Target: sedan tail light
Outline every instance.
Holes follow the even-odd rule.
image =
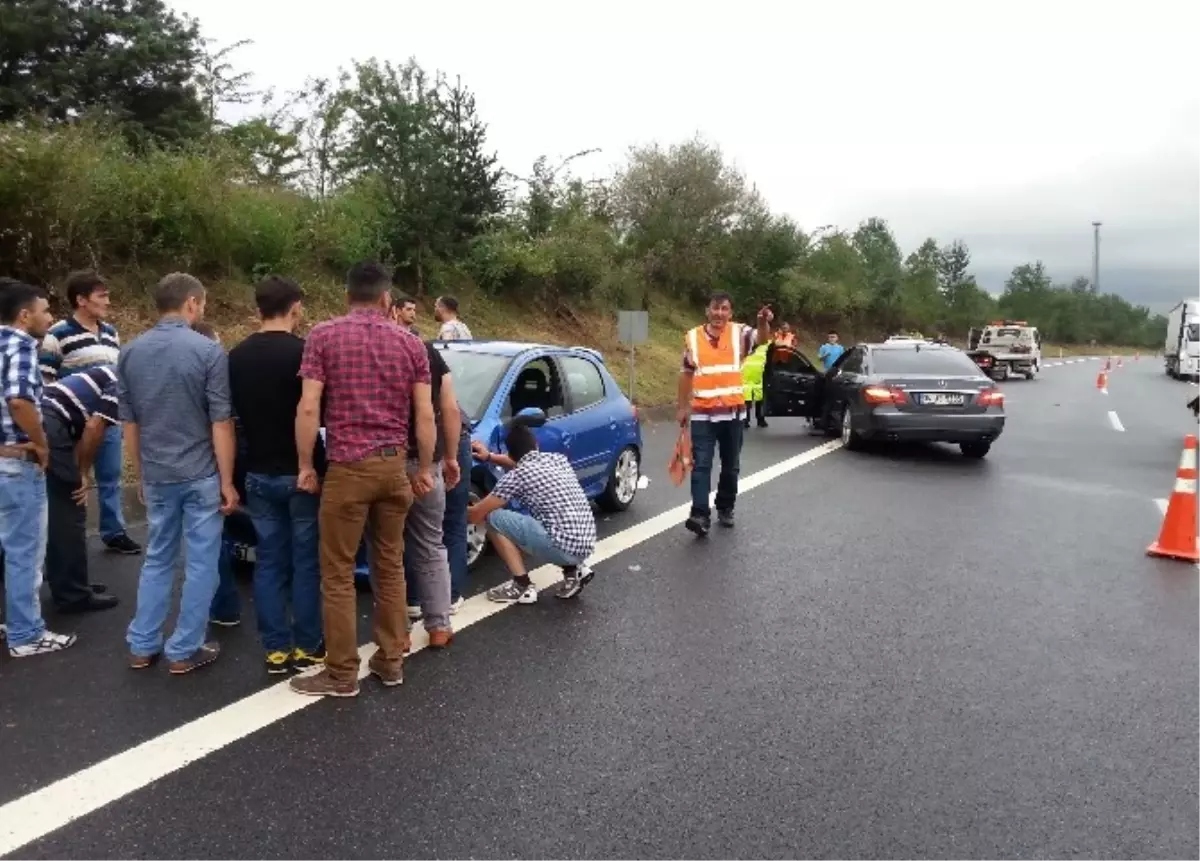
[[[987,407],[1004,405],[1004,393],[998,389],[993,388],[982,391],[976,399],[976,405]]]
[[[892,387],[876,386],[867,386],[862,390],[863,398],[866,403],[875,405],[890,404],[904,404],[907,400],[907,395],[904,390]]]

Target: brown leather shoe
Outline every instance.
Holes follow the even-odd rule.
[[[428,647],[434,649],[440,649],[448,647],[453,640],[453,631],[450,629],[435,629],[428,632]]]
[[[338,680],[331,676],[328,669],[324,669],[312,675],[304,675],[293,677],[289,682],[289,686],[293,692],[310,696],[353,697],[359,695],[359,685],[357,679],[346,681]]]
[[[138,655],[131,652],[127,656],[128,666],[132,669],[139,670],[148,668],[156,664],[162,654],[158,653],[150,655]]]
[[[403,662],[399,661],[389,663],[379,658],[377,653],[368,660],[368,671],[377,677],[384,686],[397,686],[403,684]]]
[[[191,655],[183,659],[169,662],[168,669],[171,674],[180,675],[185,674],[214,662],[220,656],[220,644],[215,642],[207,642]]]

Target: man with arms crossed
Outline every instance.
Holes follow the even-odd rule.
[[[189,274],[173,273],[164,277],[155,288],[155,303],[161,318],[155,326],[124,347],[118,365],[119,406],[125,444],[137,471],[149,522],[149,537],[139,583],[136,613],[128,628],[129,664],[134,669],[148,668],[165,652],[171,674],[185,674],[219,658],[219,644],[205,641],[210,609],[218,584],[223,515],[235,511],[239,499],[234,485],[235,437],[231,411],[227,356],[219,344],[190,328],[203,316],[206,294],[201,282]],[[171,603],[176,564],[182,545],[185,549],[184,580],[176,629],[163,645],[163,631]]]
[[[304,385],[296,419],[296,445],[299,461],[298,488],[311,492],[321,489],[319,529],[326,663],[319,673],[293,678],[289,684],[294,692],[312,696],[354,697],[359,693],[354,562],[365,526],[369,523],[374,557],[375,606],[373,631],[377,649],[368,666],[386,687],[403,683],[403,658],[407,637],[406,598],[403,560],[405,520],[414,497],[431,491],[435,432],[428,359],[422,342],[389,320],[391,274],[381,265],[359,262],[347,273],[348,314],[316,325],[306,341],[300,373]],[[324,397],[328,470],[322,487],[317,475],[313,455]],[[409,481],[407,450],[410,432],[417,437],[417,464],[413,481]],[[416,426],[410,429],[410,411]]]

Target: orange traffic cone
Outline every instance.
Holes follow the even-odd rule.
[[[1106,395],[1107,393],[1107,382],[1108,374],[1106,369],[1102,369],[1098,374],[1096,385],[1096,388]]]
[[[1158,539],[1146,549],[1149,556],[1179,559],[1192,562],[1200,562],[1200,548],[1198,544],[1197,469],[1197,436],[1188,434],[1185,438],[1183,451],[1173,492],[1170,499]]]

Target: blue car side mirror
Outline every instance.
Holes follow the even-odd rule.
[[[509,425],[521,424],[531,428],[538,428],[543,426],[547,422],[547,417],[544,411],[538,408],[532,407],[528,407],[521,410],[509,421]]]

